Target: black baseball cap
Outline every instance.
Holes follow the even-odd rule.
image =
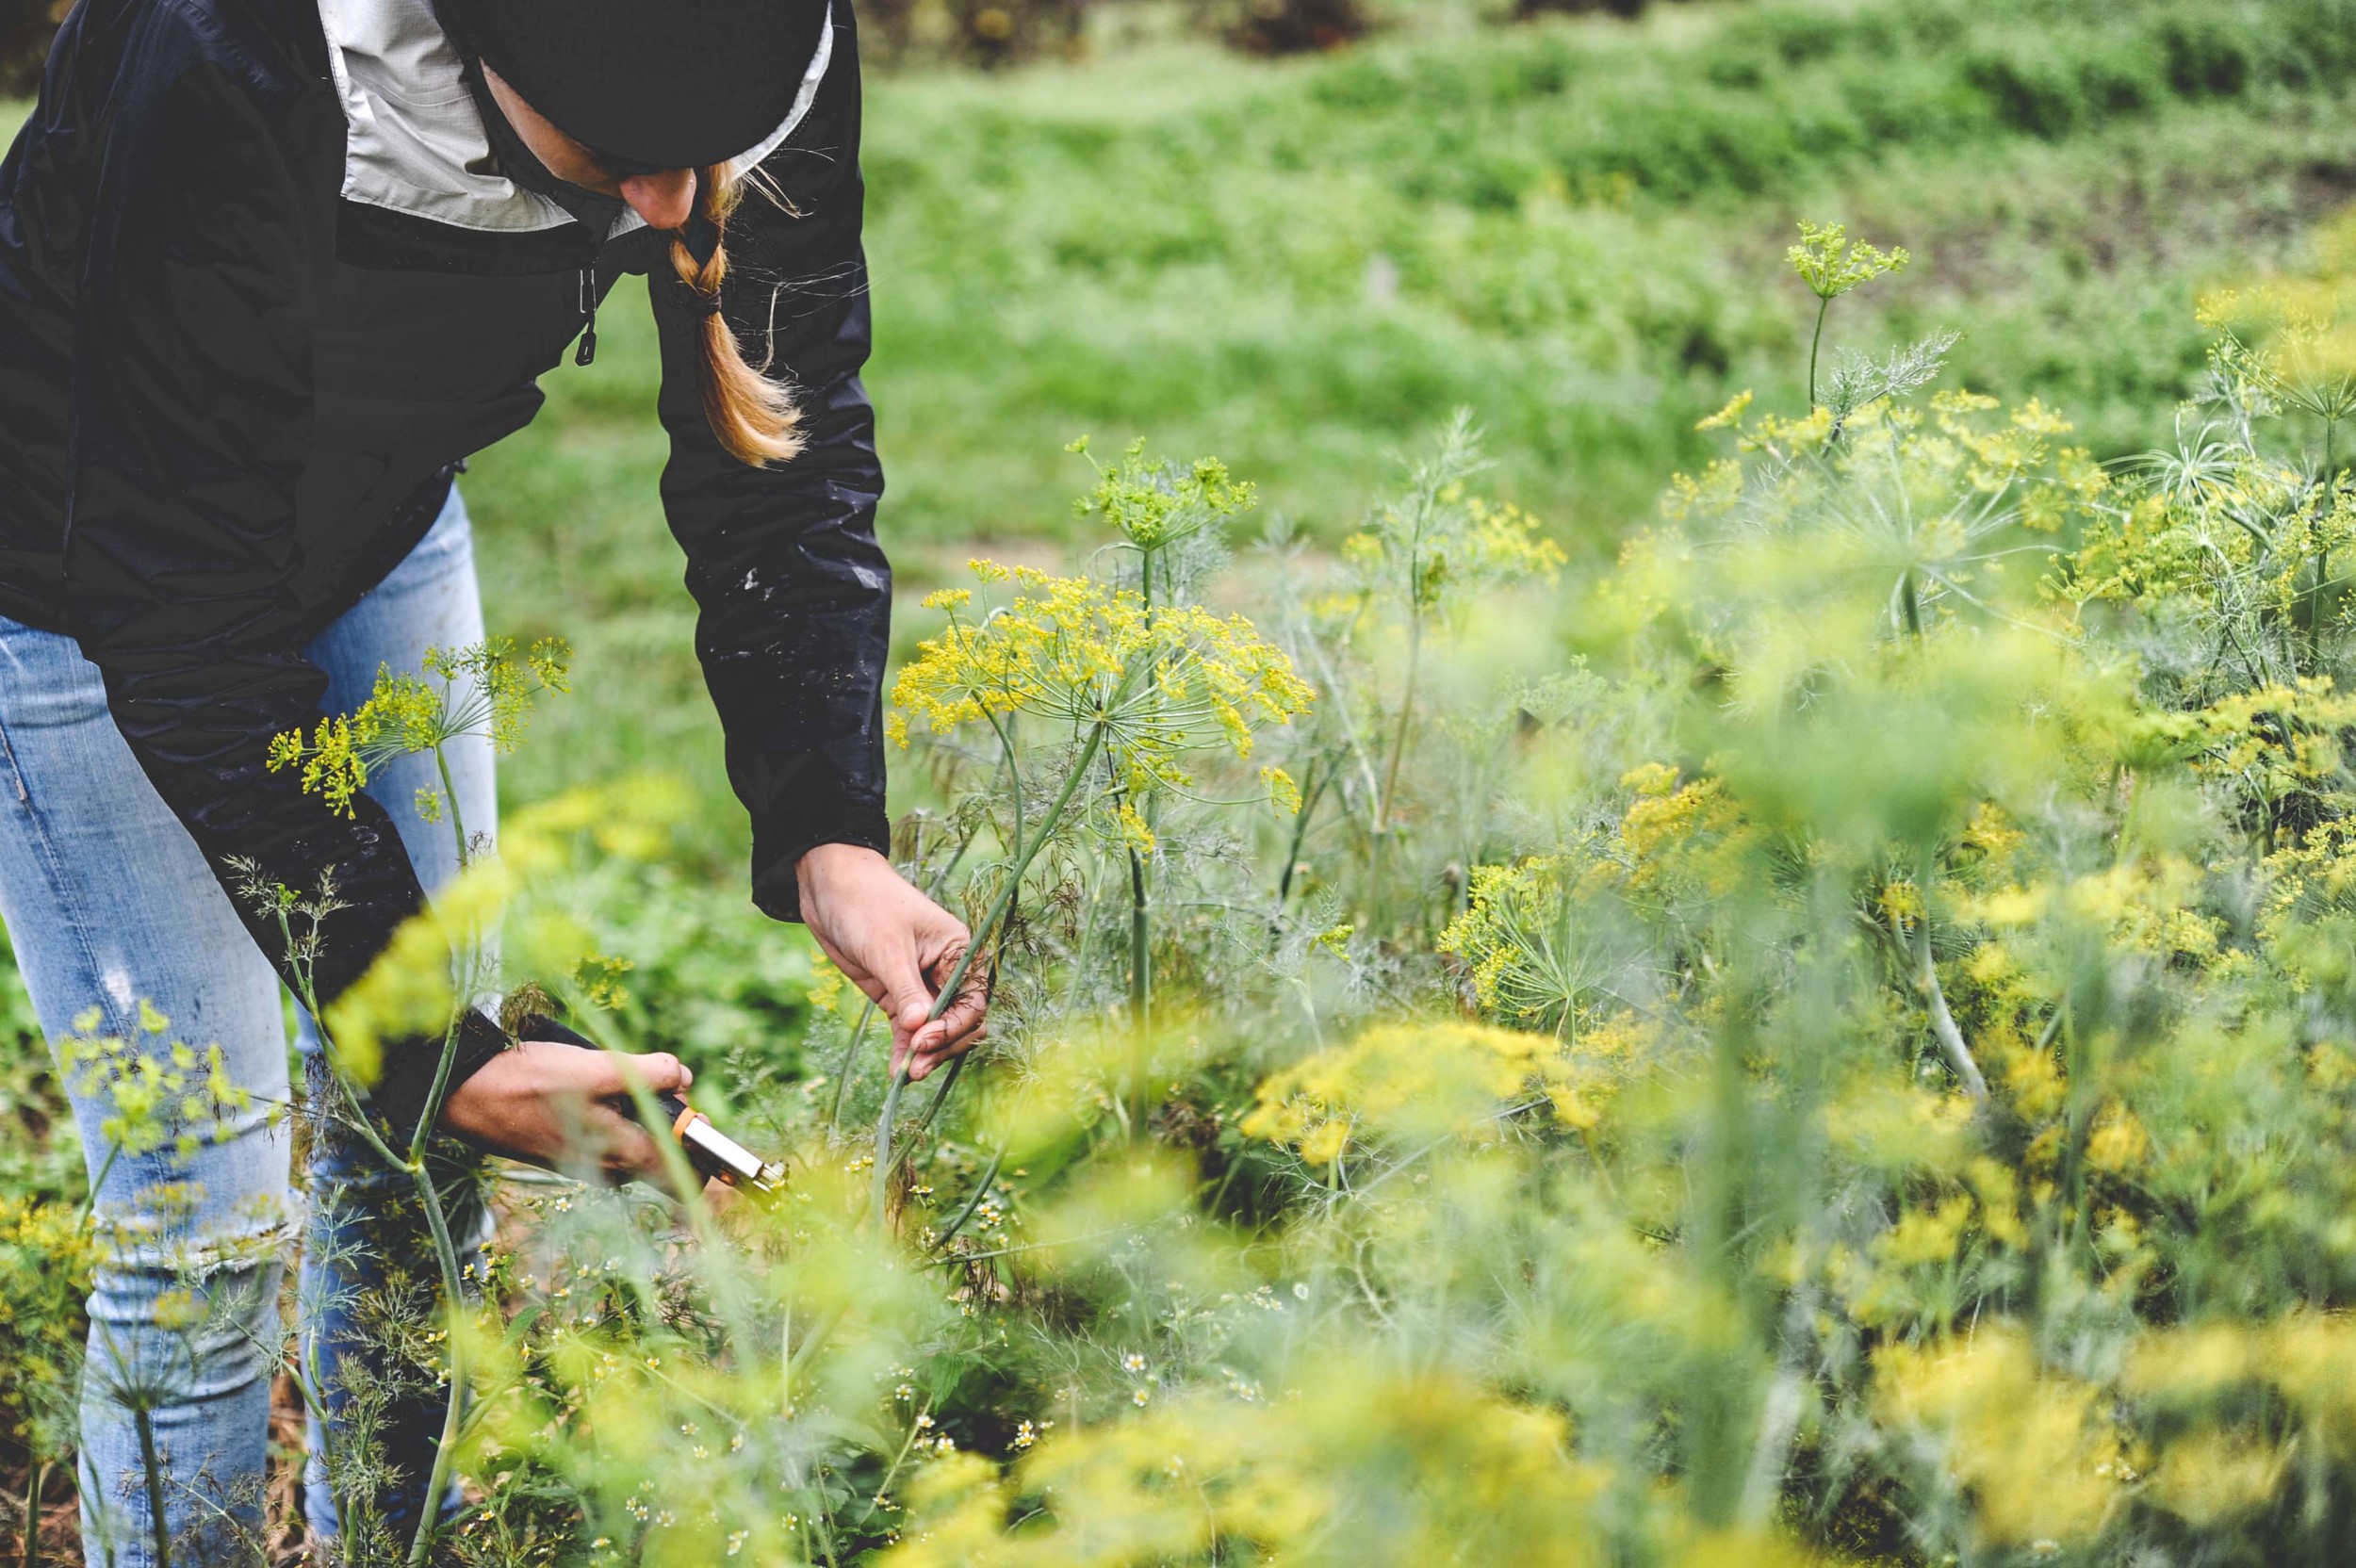
[[[820,42],[829,0],[436,0],[437,14],[459,49],[486,64],[553,124],[627,172],[715,165],[755,147],[784,121]]]

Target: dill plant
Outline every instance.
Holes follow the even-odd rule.
[[[1278,818],[1213,856],[1214,771],[1241,772],[1230,727],[1123,673],[1208,611],[1153,590],[1125,540],[1107,580],[982,572],[989,611],[953,594],[899,700],[945,784],[909,860],[965,891],[1012,998],[1002,1066],[918,1138],[862,1154],[833,1136],[810,1092],[790,1204],[725,1217],[691,1255],[627,1200],[556,1198],[513,1283],[540,1312],[483,1360],[484,1462],[560,1478],[578,1499],[589,1560],[1037,1565],[1401,1560],[2090,1563],[2326,1556],[2356,1518],[2346,1397],[2350,1293],[2351,890],[2340,615],[2309,616],[2311,461],[2221,346],[2217,425],[2184,456],[2105,469],[2050,406],[1933,389],[1945,340],[1836,366],[1833,400],[1795,417],[1736,403],[1710,423],[1727,455],[1670,487],[1660,520],[1563,607],[1536,676],[1434,706],[1450,733],[1493,736],[1466,790],[1396,678],[1427,579],[1415,509],[1471,520],[1464,479],[1421,485],[1332,583],[1286,580],[1272,622],[1321,697],[1297,739],[1303,808],[1328,801],[1325,839]],[[1127,923],[1140,827],[1157,858],[1153,1119],[1135,1115],[1134,956],[1098,938]],[[1417,940],[1434,841],[1475,849],[1444,935]],[[1547,564],[1527,548],[1456,605],[1495,624]],[[1291,870],[1306,855],[1342,865],[1351,901]],[[886,1158],[908,1223],[875,1225]],[[1280,531],[1273,548],[1313,580],[1317,562]]]
[[[1802,220],[1799,241],[1786,251],[1787,261],[1819,301],[1810,340],[1807,392],[1811,407],[1817,402],[1818,363],[1824,321],[1831,301],[1879,276],[1903,270],[1912,259],[1903,245],[1886,252],[1864,241],[1848,241],[1844,224],[1821,225]]]
[[[21,1559],[29,1565],[37,1558],[40,1502],[49,1465],[70,1452],[76,1386],[128,1412],[139,1445],[139,1475],[154,1534],[147,1545],[159,1565],[175,1560],[166,1506],[168,1480],[155,1413],[200,1392],[197,1334],[239,1322],[254,1304],[253,1293],[235,1280],[241,1266],[258,1264],[288,1231],[286,1215],[255,1215],[252,1234],[241,1241],[194,1250],[157,1239],[172,1236],[199,1195],[185,1182],[162,1181],[140,1187],[121,1209],[100,1213],[95,1194],[120,1160],[162,1152],[170,1164],[183,1164],[206,1141],[225,1141],[253,1104],[252,1094],[229,1081],[219,1045],[197,1049],[172,1036],[172,1021],[143,999],[134,1012],[135,1034],[102,1035],[106,1013],[95,1006],[77,1016],[57,1050],[61,1070],[76,1093],[104,1111],[97,1129],[106,1152],[85,1200],[74,1206],[0,1200],[0,1322],[12,1375],[0,1396],[5,1436],[23,1444],[31,1461]],[[135,1246],[156,1250],[178,1282],[156,1298],[148,1324],[156,1333],[127,1338],[101,1321],[83,1346],[65,1337],[106,1255]],[[202,1541],[181,1544],[198,1552],[236,1544],[238,1522],[224,1518],[197,1526]],[[113,1537],[107,1493],[82,1497],[101,1541]]]
[[[1260,638],[1249,622],[1177,598],[1167,564],[1160,603],[1152,596],[1154,571],[1182,541],[1200,542],[1216,518],[1239,506],[1242,496],[1210,465],[1181,477],[1142,466],[1135,449],[1085,503],[1112,516],[1137,555],[1138,590],[978,561],[972,567],[984,587],[1011,582],[1011,603],[971,618],[972,590],[941,590],[924,602],[949,622],[901,672],[893,687],[892,738],[908,745],[913,718],[938,735],[985,726],[997,743],[1008,809],[1006,861],[989,872],[999,887],[935,1008],[945,1008],[977,956],[998,940],[1035,859],[1060,832],[1086,826],[1120,854],[1128,873],[1128,997],[1135,1031],[1149,1031],[1151,945],[1144,864],[1159,846],[1151,817],[1163,798],[1195,789],[1189,756],[1213,748],[1249,757],[1255,728],[1306,710],[1314,694],[1281,650]],[[877,1124],[875,1182],[879,1211],[890,1174],[902,1071],[894,1073]],[[1261,789],[1297,808],[1299,792],[1282,770],[1263,768]],[[1015,727],[1026,720],[1043,729],[1042,745],[1020,746]],[[1132,1096],[1133,1133],[1147,1111],[1141,1091]]]
[[[1470,428],[1460,420],[1338,563],[1272,529],[1267,635],[1202,601],[1241,489],[1219,468],[1123,454],[1091,501],[1117,534],[1089,576],[981,565],[900,678],[894,731],[935,770],[941,803],[902,832],[903,862],[973,911],[973,962],[1002,974],[992,1069],[902,1127],[892,1082],[872,1148],[840,1135],[857,1037],[829,981],[812,1003],[842,1059],[758,1063],[768,1115],[796,1152],[792,1193],[767,1208],[535,1184],[476,1266],[489,1308],[452,1316],[473,1400],[455,1445],[485,1493],[441,1545],[463,1562],[1086,1565],[1291,1561],[2078,1563],[2328,1560],[2356,1525],[2355,1334],[2356,797],[2347,762],[2349,663],[2330,416],[2281,398],[2263,366],[2294,326],[2222,316],[2212,376],[2174,451],[2099,466],[2056,408],[1939,386],[1948,336],[1837,362],[1823,402],[1794,416],[1738,397],[1706,425],[1724,455],[1669,490],[1612,565],[1529,608],[1563,568],[1528,518],[1473,496]],[[499,929],[587,1004],[623,983],[567,914],[662,809],[605,793],[562,803],[457,891],[457,928]],[[1249,744],[1280,733],[1299,774],[1295,795]]]
[[[244,895],[277,919],[301,1001],[319,1028],[328,1083],[341,1102],[329,1112],[335,1126],[409,1180],[430,1235],[445,1315],[457,1321],[467,1288],[438,1170],[450,1157],[435,1149],[434,1132],[466,1012],[498,979],[483,899],[464,887],[445,894],[439,909],[407,923],[385,956],[330,1007],[311,982],[321,923],[337,906],[332,883],[307,891],[272,884],[249,872]],[[464,738],[483,738],[498,751],[513,751],[536,696],[565,690],[569,652],[560,642],[544,641],[519,657],[511,640],[495,639],[460,649],[428,648],[417,676],[382,668],[368,698],[352,714],[324,718],[310,736],[292,730],[272,738],[268,758],[271,770],[299,769],[303,790],[347,814],[374,769],[394,757],[422,752],[434,758],[442,787],[419,791],[416,804],[424,820],[449,824],[462,876],[489,850],[488,840],[469,835],[450,777],[447,748]],[[431,1086],[414,1128],[381,1127],[361,1095],[381,1067],[381,1038],[406,1032],[402,1023],[440,1040]],[[405,1560],[418,1568],[430,1555],[456,1454],[467,1379],[462,1334],[445,1333],[450,1354],[444,1420]],[[318,1413],[325,1409],[316,1382],[326,1369],[306,1366],[305,1402]],[[339,1487],[339,1500],[350,1504],[358,1487]],[[347,1470],[368,1462],[368,1456],[347,1455]]]

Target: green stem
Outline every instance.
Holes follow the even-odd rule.
[[[1420,601],[1412,604],[1408,659],[1399,723],[1387,769],[1382,796],[1375,806],[1374,830],[1379,836],[1386,830],[1395,806],[1399,778],[1411,727],[1418,682],[1422,617]]]
[[[37,1568],[40,1548],[39,1532],[42,1494],[45,1489],[50,1466],[46,1460],[37,1460],[31,1464],[21,1555],[22,1568]]]
[[[77,1219],[87,1222],[94,1212],[103,1185],[122,1152],[122,1143],[118,1140],[109,1143],[106,1155],[96,1176],[89,1184],[89,1188],[77,1213]]]
[[[1006,1141],[1002,1142],[986,1168],[968,1200],[944,1232],[934,1240],[933,1249],[937,1251],[946,1248],[963,1229],[985,1200],[1011,1146],[1011,1134]]]
[[[421,1160],[409,1171],[426,1214],[445,1287],[450,1332],[450,1391],[446,1403],[443,1427],[420,1506],[420,1515],[408,1558],[409,1568],[423,1568],[440,1522],[440,1500],[448,1486],[459,1432],[466,1384],[461,1275],[439,1197],[427,1166]]]
[[[134,1405],[132,1411],[139,1449],[151,1518],[151,1530],[156,1568],[170,1568],[170,1530],[166,1513],[161,1465],[155,1441],[151,1412],[143,1405]]]
[[[1144,1059],[1151,1024],[1151,993],[1148,911],[1144,863],[1135,847],[1128,849],[1131,886],[1129,1004],[1134,1036],[1130,1090],[1131,1106],[1130,1134],[1133,1144],[1141,1136],[1146,1093]],[[1141,580],[1142,596],[1148,625],[1152,626],[1153,549],[1145,549]]]
[[[1131,1113],[1130,1137],[1133,1144],[1142,1138],[1148,1094],[1146,1059],[1151,1027],[1151,982],[1149,913],[1143,859],[1133,846],[1128,852],[1131,891],[1129,1002],[1134,1037],[1130,1088]]]
[[[1824,325],[1831,296],[1820,294],[1820,306],[1811,341],[1808,374],[1808,399],[1811,413],[1816,406],[1818,357]]]
[[[317,1346],[315,1338],[305,1351],[300,1345],[296,1360],[301,1369],[290,1376],[319,1437],[322,1470],[335,1509],[335,1516],[348,1529],[354,1515],[355,1500],[345,1491],[344,1468],[336,1450],[336,1445],[323,1392],[325,1383],[316,1360]]]
[[[874,1000],[869,998],[859,1013],[850,1035],[837,1076],[837,1084],[826,1119],[827,1126],[831,1129],[839,1124],[847,1088],[866,1026],[877,1009]]]
[[[470,1005],[462,995],[457,1004],[459,1010],[448,1027],[433,1082],[409,1146],[409,1163],[420,1162],[437,1121],[460,1035],[460,1023],[464,1011]]]
[[[968,1058],[964,1054],[951,1059],[947,1070],[941,1074],[941,1081],[910,1133],[911,1137],[922,1135],[931,1124],[957,1081]]]
[[[1918,886],[1924,905],[1914,924],[1916,982],[1923,996],[1933,1031],[1954,1073],[1975,1106],[1986,1107],[1990,1097],[1984,1075],[1952,1015],[1940,984],[1931,939],[1929,898],[1933,867],[1926,858],[1920,870]]]
[[[955,1001],[977,956],[993,941],[1015,901],[1029,864],[1052,836],[1104,739],[1105,721],[1100,718],[1091,728],[1057,795],[1041,817],[1038,828],[1019,849],[1005,888],[934,1000],[924,1021],[936,1021]],[[892,1074],[876,1127],[872,1212],[880,1218],[885,1210],[893,1150],[893,1130],[901,1093],[909,1080],[905,1064]]]
[[[1302,785],[1303,794],[1276,889],[1275,905],[1269,920],[1271,941],[1280,934],[1283,914],[1288,904],[1290,891],[1314,811],[1333,775],[1333,769],[1319,775],[1318,766],[1323,758],[1313,757]]]
[[[876,1488],[875,1495],[879,1498],[889,1494],[889,1489],[900,1471],[920,1431],[924,1429],[920,1423],[929,1412],[930,1398],[912,1415],[908,1433],[900,1451],[896,1454]],[[870,1516],[878,1511],[871,1501]]]
[[[2328,542],[2318,550],[2309,605],[2309,630],[2311,672],[2322,668],[2321,629],[2322,598],[2330,569],[2331,549]]]
[[[459,797],[441,744],[436,743],[432,749],[457,844],[459,868],[463,871],[468,864],[468,844]]]
[[[909,1079],[907,1068],[903,1066],[893,1071],[888,1086],[876,1125],[873,1173],[871,1179],[872,1212],[880,1217],[884,1213],[888,1200],[891,1162],[897,1156],[892,1146],[900,1098]]]

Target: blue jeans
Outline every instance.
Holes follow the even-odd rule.
[[[437,1279],[416,1215],[400,1217],[410,1183],[344,1138],[315,1138],[303,1194],[290,1183],[289,1073],[289,999],[188,835],[154,791],[110,718],[100,674],[72,639],[0,618],[0,914],[42,1027],[54,1043],[76,1033],[221,1047],[231,1079],[254,1097],[224,1140],[108,1159],[105,1104],[69,1086],[108,1244],[90,1300],[91,1331],[82,1387],[80,1482],[88,1561],[153,1568],[151,1477],[162,1500],[175,1563],[237,1562],[259,1536],[272,1378],[282,1360],[282,1260],[303,1233],[302,1356],[328,1385],[327,1422],[312,1421],[304,1502],[314,1528],[332,1535],[338,1524],[319,1460],[342,1429],[366,1428],[398,1478],[369,1493],[370,1527],[399,1530],[414,1520],[443,1413],[433,1375],[370,1363],[368,1324]],[[410,557],[306,649],[330,678],[325,708],[349,712],[367,699],[380,666],[416,673],[427,646],[461,647],[483,637],[467,514],[456,493]],[[458,868],[450,827],[419,817],[416,792],[438,784],[431,756],[416,756],[377,770],[367,790],[390,811],[422,883],[434,889]],[[486,741],[450,747],[453,780],[469,832],[495,828],[494,757]],[[170,1020],[164,1036],[141,1036],[142,1001]],[[94,1007],[103,1021],[94,1032],[74,1026]],[[317,1055],[306,1018],[299,1031],[306,1055]]]

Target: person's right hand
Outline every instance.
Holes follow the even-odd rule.
[[[483,1151],[549,1168],[578,1172],[594,1163],[611,1182],[662,1178],[665,1168],[653,1136],[632,1118],[633,1102],[624,1073],[633,1074],[651,1094],[686,1091],[693,1073],[670,1054],[626,1054],[548,1041],[525,1040],[491,1058],[447,1097],[439,1120],[443,1129]]]

